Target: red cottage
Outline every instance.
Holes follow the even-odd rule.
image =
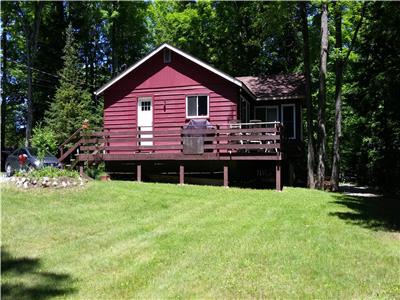
[[[207,165],[220,166],[223,171],[224,184],[227,185],[232,173],[228,177],[228,166],[241,173],[243,168],[258,169],[251,162],[264,162],[272,166],[271,161],[275,167],[275,177],[277,189],[281,189],[281,164],[284,160],[289,182],[293,182],[295,157],[300,154],[299,147],[302,138],[301,109],[304,92],[303,76],[299,75],[280,75],[260,77],[233,77],[186,53],[168,44],[163,44],[97,90],[95,95],[104,95],[104,128],[94,132],[81,134],[82,138],[74,147],[62,155],[61,160],[66,160],[73,151],[79,148],[78,161],[104,160],[109,167],[127,167],[135,172],[138,180],[142,178],[142,164],[151,162],[145,173],[156,170],[159,165],[175,162],[176,169],[179,173],[181,184],[184,180],[185,167],[197,165],[203,167]],[[265,172],[258,170],[260,177]]]

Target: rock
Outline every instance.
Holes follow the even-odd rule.
[[[52,185],[55,187],[58,186],[58,182],[57,181],[53,181]]]
[[[64,188],[67,187],[67,183],[64,181],[62,181],[61,184]]]
[[[23,186],[26,190],[29,186],[29,185],[28,181],[25,181],[23,184]]]
[[[43,181],[49,181],[49,177],[43,177]]]
[[[43,187],[49,187],[49,185],[50,185],[48,181],[43,181],[42,184]]]
[[[32,180],[31,183],[32,185],[36,185],[37,184],[37,180]]]

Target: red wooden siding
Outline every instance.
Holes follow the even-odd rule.
[[[237,101],[239,92],[238,87],[213,73],[177,54],[171,53],[172,61],[168,64],[163,63],[163,52],[161,51],[138,68],[105,91],[104,98],[104,127],[111,131],[130,129],[135,129],[137,125],[137,102],[139,97],[152,97],[153,103],[153,130],[164,129],[177,129],[189,121],[186,117],[186,96],[200,94],[209,95],[209,121],[214,124],[226,123],[237,118]],[[113,143],[113,145],[130,145],[128,141],[121,143]],[[155,144],[169,144],[164,141]]]

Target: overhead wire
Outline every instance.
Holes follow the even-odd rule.
[[[41,73],[58,79],[62,79],[66,80],[71,83],[72,83],[69,79],[64,77],[65,76],[61,76],[49,73],[45,71],[37,69],[37,68],[27,66],[27,65],[22,63],[10,60],[6,60],[9,62],[22,66],[26,68],[30,68],[35,71]],[[83,86],[89,86],[94,88],[98,88],[97,87],[91,84],[80,81],[78,83],[82,85]]]

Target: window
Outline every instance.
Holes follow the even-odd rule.
[[[141,106],[141,111],[150,111],[151,109],[151,101],[142,101],[140,102]]]
[[[187,96],[186,111],[187,118],[206,117],[208,117],[208,96],[198,95],[196,96]]]
[[[277,106],[260,106],[255,108],[255,117],[257,120],[261,120],[263,122],[274,122],[279,121],[279,107]]]
[[[170,63],[171,61],[171,53],[170,49],[164,49],[164,63]]]
[[[267,106],[266,109],[266,122],[275,122],[279,121],[279,111],[278,106]]]
[[[248,123],[250,119],[250,103],[245,98],[241,97],[240,110],[240,116],[241,122],[246,123]]]
[[[296,138],[296,130],[295,109],[295,105],[293,104],[285,104],[283,105],[282,106],[282,113],[281,111],[282,117],[282,121],[284,128],[284,135],[288,138],[292,139]]]
[[[255,119],[260,120],[264,122],[266,121],[266,108],[264,107],[255,107]]]

